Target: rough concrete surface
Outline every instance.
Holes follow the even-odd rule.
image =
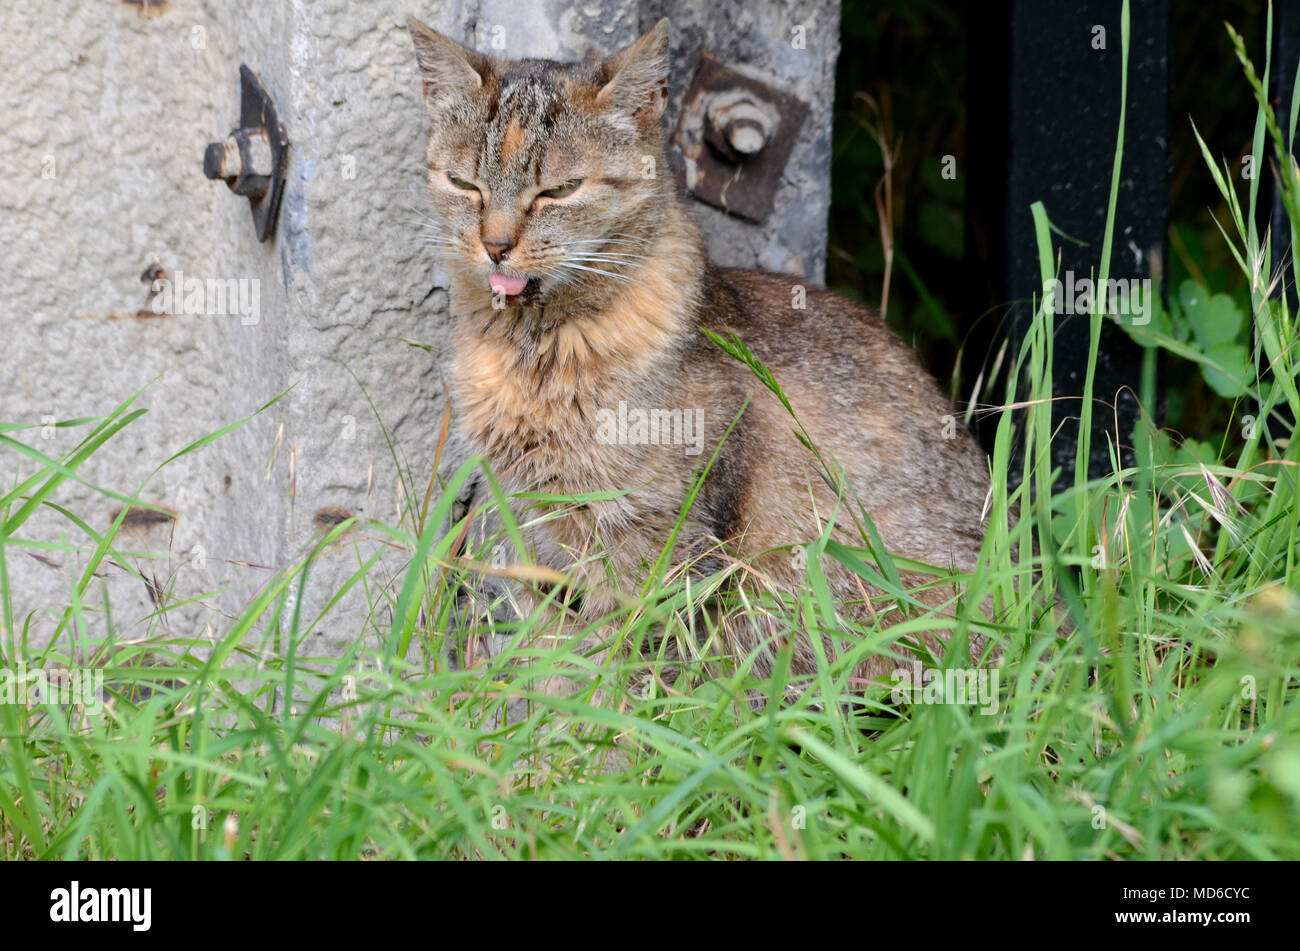
[[[374,2],[343,0],[147,0],[8,0],[0,9],[0,71],[6,77],[0,119],[0,310],[6,321],[0,419],[34,426],[12,435],[51,457],[67,453],[91,427],[60,428],[53,422],[105,414],[143,387],[135,405],[148,411],[97,452],[79,471],[85,481],[171,510],[176,519],[129,529],[117,547],[170,553],[133,563],[169,591],[169,603],[207,596],[158,618],[145,585],[108,563],[86,592],[85,638],[105,636],[105,586],[118,638],[218,631],[273,573],[311,544],[321,510],[340,510],[397,524],[403,497],[399,470],[421,494],[428,481],[444,409],[443,362],[448,345],[445,280],[416,232],[423,214],[424,109],[404,19],[409,12],[470,46],[497,53],[576,59],[590,48],[612,52],[666,14],[675,19],[671,122],[700,49],[799,94],[812,108],[768,222],[761,228],[696,204],[714,258],[728,264],[791,270],[821,280],[829,188],[829,132],[839,4],[661,0]],[[292,146],[278,230],[266,244],[257,242],[246,201],[201,174],[204,146],[227,135],[238,116],[238,66],[252,66],[275,99]],[[88,559],[85,551],[47,551],[10,560],[14,609],[32,646],[48,640]],[[256,295],[256,313],[228,315],[188,312],[184,300],[157,316],[141,274],[151,267],[203,281],[236,281]],[[311,638],[311,653],[333,653],[363,630],[364,595],[356,591]],[[102,533],[123,503],[71,482],[52,497]],[[321,561],[305,592],[308,617],[357,565],[355,549],[346,545]],[[89,539],[49,508],[23,526],[21,537],[85,547]],[[277,403],[221,440],[157,468],[177,451],[283,395]],[[5,492],[34,469],[12,452],[0,451]],[[397,577],[410,555],[392,547],[372,578]],[[791,47],[791,26],[807,24],[807,49]],[[465,459],[455,442],[444,455],[444,472]]]

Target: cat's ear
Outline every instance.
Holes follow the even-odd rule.
[[[669,20],[664,18],[630,46],[605,60],[601,65],[598,75],[604,84],[597,94],[596,103],[598,107],[635,120],[643,131],[657,127],[666,105],[669,62]]]
[[[481,88],[488,65],[486,58],[461,46],[412,17],[407,17],[407,25],[414,44],[417,61],[422,77],[425,101],[431,106],[440,99],[456,95],[469,95]]]

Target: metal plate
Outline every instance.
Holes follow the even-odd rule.
[[[269,186],[262,197],[249,199],[258,241],[265,241],[274,231],[282,196],[287,166],[288,141],[273,101],[256,75],[246,64],[240,64],[241,88],[241,129],[262,128],[267,132],[272,154],[272,172]]]
[[[809,108],[798,98],[728,68],[708,54],[701,54],[684,100],[673,141],[680,150],[684,161],[684,185],[695,197],[726,212],[754,222],[762,222],[772,210],[775,193]],[[730,148],[723,133],[709,117],[718,115],[720,105],[745,98],[769,117],[772,124],[762,148],[746,158]]]

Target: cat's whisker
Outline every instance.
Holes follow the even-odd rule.
[[[567,244],[578,244],[601,243],[615,242],[624,243],[637,243],[646,244],[651,243],[650,239],[619,232],[608,236],[583,239],[575,239],[564,243]]]
[[[551,266],[541,265],[536,268],[542,275],[553,281],[556,287],[567,287],[572,285],[576,276],[571,274],[564,274],[562,270],[556,266]]]
[[[568,248],[570,247],[577,248],[594,246],[601,247],[612,245],[629,245],[643,249],[652,244],[650,241],[641,239],[605,238],[598,239],[581,239],[562,243],[560,247]]]
[[[650,259],[651,255],[639,253],[640,248],[638,251],[611,249],[577,248],[569,252],[572,256],[584,256],[589,255],[603,257],[635,259],[645,260]]]
[[[459,243],[451,240],[434,238],[424,236],[420,238],[420,244],[425,246],[445,249],[450,250],[462,250]]]
[[[569,268],[603,275],[618,280],[629,283],[633,283],[634,279],[627,275],[574,263],[567,261],[561,267]]]
[[[559,248],[566,252],[570,251],[579,255],[631,255],[638,252],[650,251],[650,248],[637,246],[627,247],[610,247],[606,241],[588,246],[570,246],[566,244]]]
[[[541,266],[545,269],[546,275],[554,281],[558,287],[568,287],[573,285],[580,276],[574,272],[570,271],[566,271],[562,263],[557,264]]]
[[[459,255],[460,249],[457,245],[447,242],[432,241],[427,239],[421,239],[420,245],[427,248],[439,259],[450,259]]]
[[[572,249],[572,252],[578,254],[597,254],[617,256],[648,256],[639,253],[650,249],[641,248],[633,249],[611,248],[592,248],[581,247]]]
[[[614,263],[624,263],[638,261],[653,260],[651,256],[644,255],[622,254],[579,253],[567,256],[569,260],[604,261]]]
[[[420,239],[423,245],[441,247],[452,249],[459,249],[460,245],[456,242],[450,240],[435,238],[425,236]]]

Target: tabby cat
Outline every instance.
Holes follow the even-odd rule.
[[[433,240],[450,262],[455,351],[451,374],[456,421],[508,490],[576,494],[629,490],[610,500],[592,502],[544,524],[547,558],[585,582],[580,610],[594,619],[615,608],[609,577],[632,591],[662,551],[702,465],[714,459],[675,549],[677,559],[704,573],[741,559],[750,582],[789,592],[807,575],[795,546],[816,539],[831,518],[841,538],[862,541],[852,517],[860,501],[890,552],[931,565],[969,570],[976,561],[989,482],[985,457],[913,354],[877,314],[825,289],[798,287],[790,276],[714,267],[665,161],[662,121],[667,92],[669,31],[666,19],[619,54],[574,65],[538,59],[504,61],[472,51],[409,19],[432,127],[427,153],[428,182],[439,226]],[[853,494],[839,499],[795,431],[795,418],[749,368],[700,330],[735,336],[773,373],[812,444],[842,467]],[[784,637],[793,637],[793,672],[813,671],[816,656],[808,635],[731,622],[728,635],[738,657],[757,652],[756,671],[768,673]],[[891,623],[901,615],[828,557],[822,561],[833,592],[845,611],[868,623]],[[863,660],[857,676],[878,677],[895,665],[882,653]],[[952,601],[952,585],[917,592],[925,603]],[[825,638],[832,656],[852,642]]]

